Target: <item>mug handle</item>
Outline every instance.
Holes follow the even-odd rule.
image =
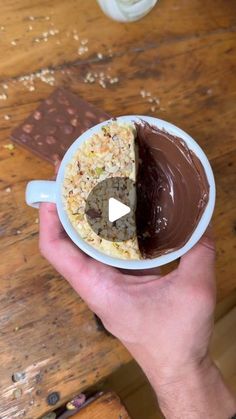
[[[56,182],[54,181],[47,181],[38,180],[34,181],[30,181],[27,185],[25,195],[26,203],[30,206],[34,207],[35,208],[39,208],[40,203],[43,202],[47,202],[56,203]]]

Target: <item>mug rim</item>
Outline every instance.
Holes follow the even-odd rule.
[[[93,258],[101,262],[114,267],[133,270],[144,269],[148,269],[161,266],[171,262],[181,257],[195,245],[201,238],[208,226],[214,210],[216,193],[214,176],[211,166],[205,153],[195,140],[191,136],[181,129],[170,123],[164,120],[153,117],[141,115],[126,115],[115,118],[119,123],[133,123],[142,120],[184,140],[189,149],[193,151],[202,163],[209,185],[209,199],[205,209],[195,229],[185,245],[178,249],[152,259],[129,260],[117,258],[106,254],[96,249],[85,241],[74,228],[70,221],[64,206],[62,195],[62,188],[66,166],[72,158],[78,148],[95,133],[99,131],[102,127],[115,119],[113,118],[102,122],[92,127],[86,131],[75,140],[66,152],[62,160],[56,179],[56,204],[59,217],[64,229],[72,241],[84,252]]]

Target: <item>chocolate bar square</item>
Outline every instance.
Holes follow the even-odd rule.
[[[85,101],[73,93],[63,88],[58,88],[46,99],[38,107],[22,124],[14,129],[11,135],[11,139],[16,143],[26,148],[40,157],[47,160],[52,163],[62,159],[66,151],[73,142],[85,131],[91,127],[101,122],[110,118],[108,114]]]

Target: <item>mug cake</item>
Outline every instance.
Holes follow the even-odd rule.
[[[185,245],[195,230],[203,214],[209,200],[209,186],[203,165],[194,152],[189,148],[184,140],[166,131],[158,128],[141,119],[132,123],[124,123],[112,119],[78,147],[71,160],[66,165],[62,190],[64,205],[69,219],[77,233],[83,240],[96,249],[112,257],[129,260],[152,259],[179,249]],[[96,187],[107,179],[119,179],[131,179],[133,187],[131,195],[133,208],[132,215],[129,219],[129,227],[132,231],[132,236],[126,240],[120,239],[119,234],[107,240],[103,234],[91,227],[91,220],[102,225],[103,217],[100,203],[95,204],[94,208],[87,209],[86,204],[91,193]],[[101,189],[100,198],[101,202],[107,202],[106,190]]]

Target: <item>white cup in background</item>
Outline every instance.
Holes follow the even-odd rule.
[[[122,22],[126,22],[135,21],[140,19],[150,12],[157,2],[157,0],[97,0],[101,8],[106,15],[111,18],[118,21]]]
[[[185,245],[179,249],[153,259],[133,260],[125,260],[109,256],[101,252],[90,245],[82,239],[72,225],[65,210],[62,197],[62,187],[64,179],[65,168],[72,158],[80,146],[94,134],[101,130],[101,127],[107,125],[108,121],[103,122],[91,128],[82,134],[70,147],[65,154],[60,166],[56,181],[32,181],[28,183],[26,190],[26,200],[27,204],[37,208],[40,202],[52,202],[56,204],[59,217],[64,228],[71,240],[84,252],[95,259],[106,264],[120,268],[129,269],[147,269],[161,266],[179,258],[194,246],[202,236],[207,228],[211,219],[213,213],[215,202],[215,183],[213,173],[209,162],[205,154],[198,144],[186,133],[172,124],[156,118],[147,116],[130,116],[117,117],[117,121],[121,123],[131,123],[143,120],[154,126],[166,131],[175,136],[182,138],[186,143],[190,150],[192,150],[202,163],[209,185],[209,199],[205,209],[192,235]]]

